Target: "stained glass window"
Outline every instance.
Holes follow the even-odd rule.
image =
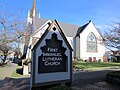
[[[94,32],[93,34],[92,32],[88,34],[87,39],[87,51],[90,52],[97,52],[97,44],[96,35],[95,37]]]

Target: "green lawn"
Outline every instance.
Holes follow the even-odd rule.
[[[12,77],[22,77],[24,75],[17,73],[17,71],[15,70],[19,69],[21,69],[21,66],[17,66],[16,68],[13,72],[11,76]],[[20,72],[21,74],[21,71]]]
[[[113,67],[119,67],[120,69],[120,63],[109,62],[105,62],[97,63],[89,62],[77,61],[78,62],[73,62],[73,66],[74,64],[75,68],[80,69],[89,69],[96,68],[100,68]]]
[[[16,69],[15,72],[14,70],[11,76],[12,77],[22,77],[23,75],[16,73]]]
[[[16,78],[20,78],[21,76],[21,78],[26,77],[31,77],[28,75],[23,75],[23,73],[22,66],[17,66],[15,70],[13,72],[11,76],[12,77]]]

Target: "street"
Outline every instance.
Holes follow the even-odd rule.
[[[73,85],[79,85],[82,84],[80,85],[87,84],[98,82],[105,81],[106,79],[106,75],[108,72],[118,70],[116,69],[109,69],[107,70],[92,71],[87,71],[89,72],[84,71],[80,71],[74,72],[73,77]]]
[[[73,79],[72,86],[73,90],[91,90],[89,89],[94,90],[120,90],[120,86],[118,85],[113,84],[106,82],[106,74],[111,71],[117,71],[120,69],[108,69],[106,70],[92,71],[87,72],[83,71],[74,72],[73,76],[74,78]]]

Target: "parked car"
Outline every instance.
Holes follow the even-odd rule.
[[[10,61],[13,62],[13,58],[9,58]]]
[[[3,63],[3,58],[4,57],[0,56],[0,67]]]
[[[4,64],[3,63],[4,57],[2,56],[0,56],[0,66]],[[5,64],[9,63],[10,61],[9,57],[8,59],[7,57],[4,63]]]
[[[6,64],[11,61],[7,59],[6,59],[4,63],[5,64]]]

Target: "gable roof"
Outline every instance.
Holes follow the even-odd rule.
[[[102,34],[99,29],[96,28],[94,24],[90,19],[89,22],[86,24],[80,27],[77,32],[75,38],[81,34],[79,33],[82,33],[89,24],[92,23],[95,28],[101,37],[102,39],[102,41],[105,41],[104,36],[103,38]],[[105,42],[103,42],[103,43],[104,43]]]
[[[79,36],[79,35],[88,25],[91,21],[90,19],[89,23],[86,24],[80,27],[79,28],[77,32],[75,37]]]
[[[65,34],[66,36],[70,37],[74,37],[76,34],[80,26],[75,25],[62,22],[58,22],[56,23],[60,23],[59,24],[61,28]],[[38,30],[43,24],[45,24],[48,20],[49,19],[42,18],[38,18],[37,21],[36,25],[37,24],[36,26]],[[52,21],[54,21],[53,19]]]
[[[67,36],[71,37],[75,37],[76,34],[80,26],[75,25],[62,22],[58,22],[60,25],[63,31],[66,35]]]
[[[63,39],[70,50],[73,51],[72,47],[71,46],[67,40],[66,37],[63,32],[60,26],[56,20],[52,21],[52,22],[49,27],[48,27],[44,33],[34,46],[32,49],[32,50],[37,47],[40,42],[41,44],[41,42],[45,37],[49,31],[50,29],[51,31],[51,27],[54,25],[55,25],[63,38]]]
[[[44,24],[48,21],[48,19],[42,18],[37,18],[36,21],[37,22],[36,25],[36,29],[35,32],[37,30]]]

